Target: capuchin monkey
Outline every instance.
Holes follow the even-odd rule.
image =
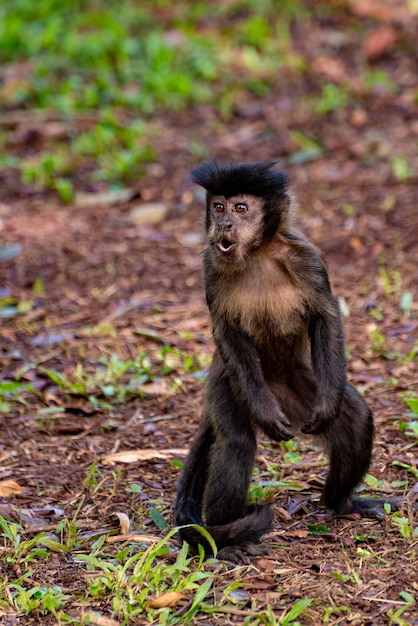
[[[248,490],[256,452],[256,433],[261,431],[274,441],[288,440],[301,432],[315,436],[322,441],[329,458],[329,470],[322,496],[323,505],[338,514],[357,512],[367,516],[382,516],[384,500],[355,498],[351,495],[369,468],[374,430],[372,414],[362,397],[347,380],[344,336],[339,306],[331,290],[325,261],[320,251],[294,226],[294,212],[285,173],[274,168],[272,162],[236,163],[224,165],[212,160],[191,171],[192,181],[207,189],[206,244],[204,251],[204,279],[216,350],[209,370],[203,416],[180,478],[175,508],[175,523],[179,526],[194,524],[204,525],[213,537],[219,550],[217,558],[246,563],[251,556],[266,553],[259,540],[272,526],[273,514],[270,506],[248,505]],[[180,528],[180,534],[195,550],[200,543],[208,556],[212,553],[209,544],[195,528]],[[396,499],[387,499],[393,506]]]

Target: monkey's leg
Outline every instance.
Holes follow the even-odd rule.
[[[261,536],[270,529],[273,521],[273,510],[267,506],[249,506],[247,498],[249,485],[256,449],[256,440],[251,428],[250,429],[229,440],[217,439],[212,447],[210,466],[204,496],[204,509],[209,531],[221,527],[230,529],[227,533],[213,533],[214,537],[219,536],[217,559],[249,564],[252,557],[268,554],[268,548],[258,543]]]
[[[197,433],[193,441],[180,478],[178,485],[175,507],[175,521],[176,525],[183,525],[193,523],[201,524],[202,505],[204,488],[208,467],[210,448],[214,439],[211,426],[206,416],[203,416]]]
[[[352,492],[361,481],[369,467],[371,456],[374,430],[372,413],[367,405],[358,392],[348,383],[345,390],[340,413],[332,424],[322,436],[325,440],[330,463],[328,475],[324,489],[322,499],[326,506],[341,514],[352,512],[356,509],[356,501],[351,498]]]
[[[203,507],[208,525],[217,525],[229,523],[247,515],[247,503],[248,491],[256,450],[256,438],[251,428],[243,429],[244,432],[228,435],[227,439],[221,435],[217,437],[211,451],[210,458],[210,465],[204,495]]]
[[[256,452],[256,436],[248,414],[233,397],[226,377],[219,375],[209,391],[209,406],[216,436],[210,452],[210,461],[204,493],[203,508],[209,529],[225,525],[230,528],[228,533],[217,534],[221,540],[218,558],[239,562],[249,562],[248,556],[265,554],[265,547],[258,545],[258,540],[271,526],[273,519],[273,513],[269,506],[248,506],[248,489]]]
[[[341,414],[323,436],[326,442],[330,459],[330,467],[322,498],[324,504],[340,514],[351,513],[358,513],[364,517],[380,518],[384,516],[384,504],[389,503],[393,511],[405,507],[411,507],[414,511],[418,510],[417,504],[407,501],[402,497],[372,498],[353,497],[352,492],[361,481],[369,468],[374,432],[372,413],[367,405],[355,388],[347,384],[341,408]]]

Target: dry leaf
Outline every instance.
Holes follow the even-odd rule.
[[[4,480],[0,482],[0,497],[5,497],[17,494],[21,494],[23,490],[21,486],[17,482],[13,480]]]
[[[163,202],[152,202],[148,203],[143,203],[133,208],[130,213],[130,218],[135,224],[154,223],[159,223],[164,219],[168,211],[168,205]]]
[[[124,513],[121,513],[117,512],[112,514],[114,516],[118,518],[119,519],[120,529],[122,534],[125,534],[129,532],[130,528],[130,521],[128,516]]]
[[[319,56],[312,61],[312,68],[317,72],[324,75],[327,78],[337,83],[341,83],[347,80],[347,73],[345,65],[343,61],[330,57]]]
[[[349,241],[349,244],[351,248],[357,252],[362,252],[364,249],[364,245],[362,241],[357,237],[351,237]]]
[[[114,189],[96,193],[87,193],[81,192],[75,194],[75,206],[85,208],[116,204],[126,202],[135,197],[136,193],[134,189]]]
[[[148,607],[156,609],[163,608],[167,607],[174,608],[179,601],[184,599],[188,599],[188,596],[180,592],[174,592],[168,592],[160,596],[149,602]]]
[[[386,54],[388,53],[398,40],[398,35],[395,29],[388,27],[380,27],[371,32],[364,40],[362,48],[367,60],[372,63],[377,61]]]
[[[290,513],[285,509],[281,507],[277,507],[277,514],[279,518],[283,521],[288,522],[292,521],[292,517]]]
[[[371,18],[385,22],[396,21],[400,14],[399,7],[395,5],[391,6],[381,0],[351,0],[350,3],[351,9],[356,16],[363,18]]]
[[[280,535],[285,537],[306,538],[309,534],[308,530],[304,530],[300,529],[302,530],[297,530],[280,533]]]
[[[0,453],[0,462],[4,462],[5,461],[9,458],[16,455],[16,453],[15,451],[7,450],[1,450]]]
[[[130,541],[140,543],[151,543],[155,541],[158,541],[162,538],[160,537],[149,535],[144,535],[133,533],[126,533],[128,534],[109,536],[105,539],[107,543],[115,543],[123,541]]]
[[[261,557],[259,557],[254,560],[254,563],[259,571],[268,572],[273,570],[276,565],[276,561],[269,559]]]
[[[281,576],[293,573],[295,572],[295,568],[276,568],[278,569],[274,569],[273,572],[276,575]]]
[[[165,459],[174,456],[186,456],[189,450],[185,448],[176,448],[174,449],[163,449],[159,450],[155,449],[133,450],[115,453],[103,457],[102,462],[105,465],[117,463],[132,463],[140,461],[145,461],[155,459]]]
[[[83,613],[83,617],[88,617],[90,623],[96,626],[120,626],[120,622],[117,621],[100,614],[94,611],[90,611],[86,613]]]
[[[167,381],[163,381],[159,382],[152,382],[142,385],[141,390],[144,393],[152,396],[156,396],[168,394],[170,390]]]

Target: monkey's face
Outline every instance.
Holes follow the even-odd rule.
[[[251,252],[261,244],[263,235],[264,202],[262,198],[250,195],[238,195],[233,197],[215,196],[210,197],[208,209],[210,215],[208,235],[208,241],[216,258],[235,263],[245,260]]]

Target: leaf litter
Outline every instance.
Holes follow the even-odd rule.
[[[327,256],[335,292],[344,300],[350,379],[362,389],[376,416],[377,435],[367,491],[374,495],[397,493],[416,501],[417,443],[417,285],[418,232],[416,160],[417,127],[415,48],[409,43],[418,18],[412,3],[352,1],[324,16],[313,12],[309,21],[292,21],[292,46],[298,55],[293,66],[279,68],[276,82],[262,94],[246,93],[226,113],[209,104],[155,115],[155,121],[164,132],[154,138],[159,168],[148,168],[135,184],[114,191],[81,183],[72,204],[62,207],[55,193],[27,192],[9,171],[1,191],[0,304],[2,436],[0,458],[2,536],[0,576],[16,585],[13,598],[2,599],[1,616],[25,624],[56,624],[56,616],[41,603],[45,591],[59,588],[69,597],[64,608],[74,622],[113,626],[126,623],[116,590],[101,592],[104,569],[139,557],[166,568],[162,587],[152,587],[151,578],[131,590],[138,609],[141,591],[153,589],[143,606],[156,611],[171,610],[172,620],[213,623],[339,623],[362,624],[415,623],[418,596],[416,515],[407,510],[375,520],[319,515],[311,494],[318,496],[327,468],[320,451],[304,440],[292,448],[262,440],[254,484],[264,483],[253,496],[267,498],[278,512],[273,530],[265,539],[271,553],[239,568],[209,561],[201,571],[198,557],[188,564],[173,536],[159,547],[170,526],[177,479],[201,412],[201,377],[213,350],[201,276],[203,200],[188,182],[188,170],[207,156],[245,160],[276,158],[289,169],[305,230]],[[4,113],[0,119],[25,146],[23,127],[32,117],[45,137],[67,137],[66,125],[52,128],[55,117],[21,109]],[[110,365],[133,363],[140,352],[150,358],[148,393],[138,364],[111,382],[96,377]],[[165,347],[183,355],[173,370],[161,376]],[[179,578],[172,590],[173,564],[197,576],[185,590]],[[27,588],[37,606],[25,614],[15,604]],[[122,578],[127,586],[138,574],[133,561]],[[132,623],[145,623],[145,607],[132,618]],[[116,510],[124,521],[116,527],[108,521]],[[55,380],[43,378],[39,366],[57,374]],[[93,561],[104,545],[110,559]],[[124,390],[120,401],[115,400],[114,388]],[[92,558],[88,569],[81,557]]]

